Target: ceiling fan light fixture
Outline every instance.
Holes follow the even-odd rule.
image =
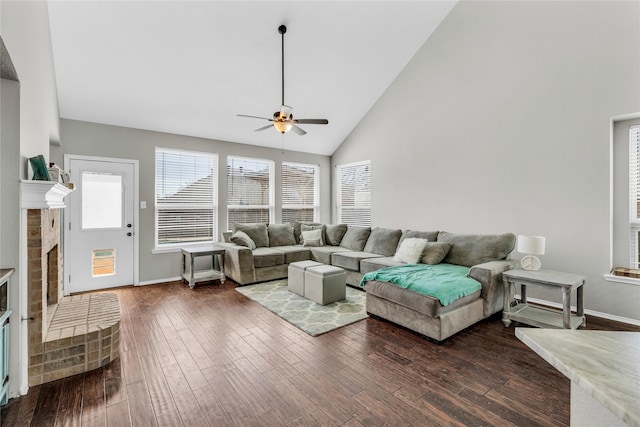
[[[280,132],[284,134],[285,133],[289,131],[290,131],[293,126],[293,124],[289,122],[279,121],[274,121],[273,126]]]

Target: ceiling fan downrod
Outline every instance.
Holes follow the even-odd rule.
[[[286,33],[287,29],[285,25],[281,25],[278,27],[278,31],[281,35],[281,79],[282,97],[281,95],[282,100],[281,105],[285,105],[284,100],[284,95],[285,91],[284,86],[284,34]]]

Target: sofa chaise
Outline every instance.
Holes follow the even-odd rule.
[[[517,261],[507,259],[515,245],[516,237],[510,233],[494,235],[455,234],[443,231],[423,231],[332,225],[297,222],[293,224],[234,224],[232,231],[223,233],[224,241],[220,245],[225,248],[225,275],[242,285],[288,277],[288,264],[298,261],[311,260],[340,267],[346,271],[346,284],[366,290],[367,312],[373,315],[408,328],[435,340],[440,341],[501,310],[503,303],[503,287],[501,273],[517,266]],[[418,242],[424,245],[414,266],[423,273],[446,282],[452,280],[450,275],[455,274],[453,281],[475,279],[477,290],[469,289],[465,295],[445,304],[436,297],[397,283],[395,279],[388,276],[377,277],[376,272],[394,273],[408,265],[400,254],[408,247]]]

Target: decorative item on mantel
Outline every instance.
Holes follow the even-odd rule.
[[[32,180],[52,181],[48,171],[46,162],[43,155],[39,155],[29,158],[29,159],[33,172]]]
[[[525,270],[539,270],[541,267],[541,262],[535,255],[545,255],[545,237],[539,236],[532,236],[518,235],[517,242],[517,251],[527,255],[521,259],[521,267]]]
[[[51,180],[58,183],[63,185],[71,189],[74,189],[74,184],[69,182],[70,174],[66,171],[62,169],[54,163],[50,163],[48,170]]]

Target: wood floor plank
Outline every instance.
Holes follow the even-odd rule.
[[[120,359],[98,370],[30,388],[28,395],[12,400],[1,411],[3,426],[55,426],[59,425],[106,426],[250,426],[273,425],[306,426],[342,425],[347,426],[432,425],[569,426],[570,381],[517,339],[513,327],[505,328],[499,315],[486,319],[439,344],[399,326],[372,317],[315,338],[308,335],[235,290],[236,284],[229,280],[222,284],[217,281],[190,289],[180,281],[141,287],[128,287],[111,290],[119,296],[122,316]],[[640,327],[589,316],[587,329],[640,331]]]

